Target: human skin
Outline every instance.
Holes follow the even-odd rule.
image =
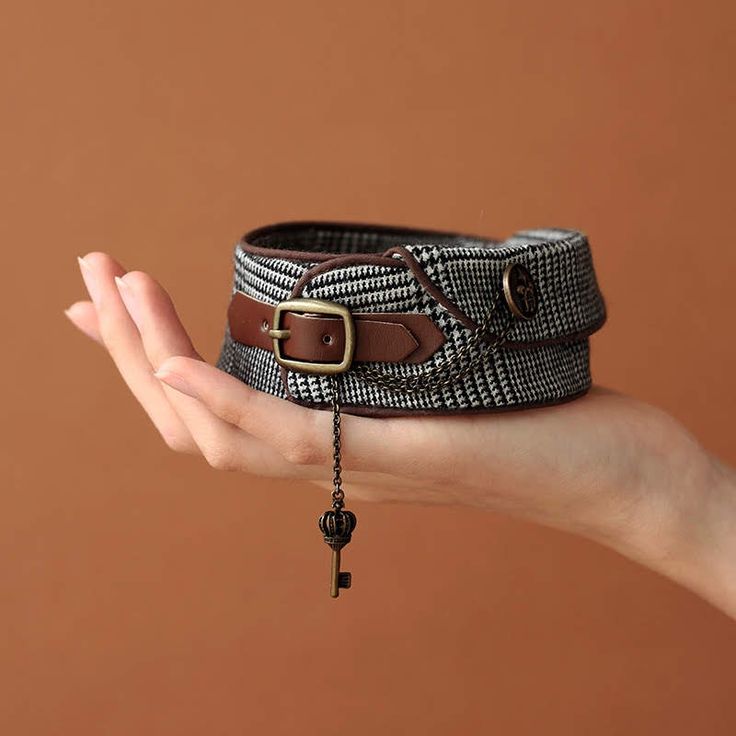
[[[508,413],[385,418],[380,419],[343,415],[342,475],[351,497],[367,501],[463,505],[517,516],[597,541],[687,587],[735,618],[736,612],[736,472],[709,454],[683,426],[662,410],[597,385],[581,398],[562,405]],[[65,313],[82,332],[105,347],[128,386],[172,450],[200,455],[215,468],[271,477],[298,478],[328,489],[332,487],[332,415],[309,409],[255,390],[204,361],[197,353],[166,291],[150,276],[140,271],[128,272],[108,254],[93,252],[78,261],[91,301],[74,302]]]

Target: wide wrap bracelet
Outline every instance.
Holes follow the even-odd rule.
[[[263,227],[247,233],[235,246],[233,291],[218,367],[257,389],[311,408],[332,409],[334,417],[335,481],[332,510],[320,517],[320,527],[333,552],[331,595],[350,584],[348,574],[339,572],[339,549],[347,543],[356,522],[353,515],[345,510],[340,475],[340,411],[377,417],[498,411],[556,404],[582,395],[590,388],[589,336],[603,325],[607,312],[596,279],[587,237],[579,231],[553,228],[521,231],[504,240],[428,230],[333,222],[287,222]]]

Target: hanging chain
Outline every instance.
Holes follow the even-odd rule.
[[[491,308],[477,328],[473,331],[465,344],[459,348],[452,358],[440,361],[418,374],[407,376],[393,376],[369,367],[354,368],[354,374],[388,391],[419,392],[430,387],[434,389],[447,387],[465,376],[489,354],[493,355],[503,343],[514,324],[515,320],[512,315],[502,329],[486,349],[472,355],[473,351],[480,342],[488,337],[490,326],[497,311],[501,296],[497,293]]]
[[[331,398],[333,419],[333,486],[332,497],[333,501],[332,505],[335,510],[341,510],[344,505],[344,492],[342,487],[341,466],[341,418],[339,398],[338,382],[337,375],[330,375]]]

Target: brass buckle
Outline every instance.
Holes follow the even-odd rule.
[[[268,335],[273,339],[273,353],[277,363],[293,370],[301,372],[321,374],[335,374],[347,371],[351,365],[355,348],[355,328],[351,313],[348,308],[340,304],[324,300],[305,298],[296,298],[278,303],[274,309],[272,328],[268,331]],[[282,354],[280,341],[290,336],[290,331],[282,328],[281,321],[284,312],[292,312],[338,316],[343,320],[345,336],[345,348],[342,360],[338,363],[323,363],[299,360],[287,358]]]

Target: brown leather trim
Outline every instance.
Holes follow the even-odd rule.
[[[302,295],[303,289],[316,275],[339,268],[354,265],[373,265],[397,268],[407,268],[406,264],[400,260],[381,254],[347,254],[343,255],[333,256],[328,260],[323,261],[305,271],[293,286],[290,296],[294,298]]]
[[[424,289],[442,306],[470,330],[476,330],[477,324],[468,316],[438,288],[431,280],[411,252],[404,247],[400,246],[396,246],[385,251],[384,255],[390,256],[390,254],[395,253],[399,254],[406,265],[412,272]]]
[[[356,331],[355,361],[369,362],[373,361],[388,362],[422,363],[446,342],[445,336],[426,314],[414,313],[352,313]],[[338,317],[310,315],[289,312],[282,315],[282,328],[290,331],[291,335],[280,344],[285,357],[314,362],[340,362],[345,350],[345,338],[342,320]],[[273,350],[273,339],[267,334],[273,323],[274,306],[239,292],[234,292],[228,310],[228,321],[231,337],[240,343],[269,350]]]
[[[423,228],[419,229],[401,225],[381,225],[357,222],[325,221],[287,221],[264,226],[250,231],[241,237],[239,245],[242,250],[256,255],[302,261],[326,261],[335,258],[336,253],[327,251],[316,251],[291,249],[258,245],[255,241],[276,232],[287,238],[290,232],[312,228],[324,230],[350,230],[363,233],[385,234],[391,236],[400,236],[405,235],[408,239],[420,236],[447,238],[471,237],[491,243],[499,241],[485,236],[463,235],[457,232]]]

